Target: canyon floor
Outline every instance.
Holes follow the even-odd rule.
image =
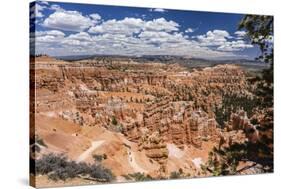
[[[265,124],[273,124],[273,118],[267,116],[273,114],[273,108],[259,108],[259,97],[254,93],[258,86],[251,81],[259,72],[252,72],[233,64],[220,64],[209,67],[191,68],[175,63],[171,64],[154,61],[140,63],[128,58],[116,58],[108,57],[70,61],[64,61],[46,56],[34,57],[31,66],[31,120],[32,152],[31,156],[35,162],[50,154],[66,157],[67,161],[101,166],[109,170],[114,177],[110,180],[96,179],[86,174],[81,174],[65,179],[50,179],[47,174],[35,174],[35,183],[39,187],[112,182],[130,182],[135,181],[216,176],[216,172],[209,167],[214,148],[219,149],[227,149],[235,144],[258,144],[262,136],[273,137],[273,128],[263,134],[258,128]],[[263,173],[260,162],[249,158],[235,163],[237,174],[250,174]]]

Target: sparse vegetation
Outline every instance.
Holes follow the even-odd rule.
[[[218,149],[214,147],[213,151],[209,152],[209,157],[208,161],[206,165],[201,165],[201,169],[205,172],[207,171],[211,173],[213,176],[226,175],[232,175],[237,174],[237,168],[239,161],[240,161],[244,158],[246,158],[246,153],[244,149],[244,146],[239,144],[235,144],[228,148],[222,149]]]
[[[118,120],[117,122],[116,117],[112,117],[112,121],[110,122],[114,125],[117,125],[118,124]]]
[[[180,175],[182,174],[176,171],[175,171],[171,172],[171,173],[169,178],[172,179],[177,179],[181,178],[182,175]]]
[[[121,132],[121,134],[124,130],[124,127],[122,123],[118,122],[115,116],[113,116],[111,120],[111,124],[109,124],[108,128],[113,131],[117,132]]]
[[[94,154],[92,157],[96,160],[94,161],[101,162],[103,160],[107,159],[107,155],[105,154]]]
[[[174,171],[170,173],[170,177],[168,178],[172,179],[176,179],[183,178],[184,177],[184,173],[182,169],[181,168],[177,171]]]
[[[92,165],[84,163],[77,163],[74,161],[67,160],[67,158],[63,155],[47,154],[49,155],[45,155],[40,159],[36,160],[35,164],[36,170],[36,175],[42,174],[43,175],[48,175],[48,178],[55,181],[60,180],[65,180],[69,178],[82,177],[87,177],[85,178],[99,181],[108,182],[114,180],[114,176],[112,172],[108,169],[99,164],[94,164]]]
[[[150,175],[138,172],[136,173],[126,175],[122,175],[128,180],[141,181],[145,181],[154,180]]]
[[[214,147],[213,151],[209,152],[209,158],[206,164],[201,166],[202,170],[206,173],[207,172],[211,173],[213,176],[226,175],[235,175],[241,173],[241,172],[256,166],[257,164],[261,165],[260,172],[273,172],[273,159],[272,153],[268,147],[268,145],[260,142],[256,143],[246,142],[241,144],[235,143],[227,147],[218,149]],[[238,169],[239,162],[248,162],[246,161],[255,162],[250,166],[246,166],[242,168]]]
[[[221,127],[222,128],[224,128],[224,122],[225,122],[229,121],[231,114],[234,113],[240,109],[242,109],[247,112],[248,117],[249,116],[252,116],[254,112],[255,108],[256,108],[260,105],[260,101],[259,99],[255,97],[251,98],[243,96],[233,95],[224,95],[223,98],[221,107],[216,107],[215,110],[216,120]]]

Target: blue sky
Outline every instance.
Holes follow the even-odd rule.
[[[176,55],[188,57],[216,59],[238,59],[243,58],[252,59],[259,54],[259,49],[250,44],[245,38],[245,31],[237,31],[237,26],[243,15],[239,14],[235,14],[189,11],[173,10],[157,8],[142,8],[111,6],[69,3],[48,2],[39,1],[31,6],[30,18],[32,23],[30,27],[31,35],[31,43],[35,42],[36,49],[35,50],[36,54],[47,54],[53,56],[84,55],[104,54],[141,56],[142,55]]]

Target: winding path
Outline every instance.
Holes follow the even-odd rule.
[[[145,170],[141,167],[140,167],[136,161],[134,152],[130,149],[128,148],[127,147],[128,159],[129,163],[131,167],[132,167],[135,172],[146,173],[147,171]]]
[[[102,145],[105,141],[103,140],[99,140],[97,141],[93,141],[91,147],[89,148],[85,151],[77,158],[76,162],[78,162],[78,163],[82,161],[84,161],[90,156],[93,151]]]
[[[121,139],[125,145],[127,151],[128,157],[128,161],[131,167],[133,168],[134,172],[147,173],[148,171],[142,168],[137,162],[135,158],[135,153],[132,151],[130,143],[127,139],[123,138],[121,138]]]

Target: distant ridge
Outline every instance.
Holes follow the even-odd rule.
[[[257,70],[269,68],[269,65],[260,61],[255,60],[243,59],[233,59],[219,60],[215,60],[211,59],[209,60],[202,58],[193,58],[181,56],[161,55],[150,55],[136,56],[114,55],[79,55],[77,56],[60,56],[54,57],[57,59],[67,61],[76,61],[89,59],[90,60],[105,60],[105,59],[114,61],[129,60],[140,63],[148,63],[155,62],[167,64],[180,64],[187,67],[192,68],[197,68],[210,67],[215,66],[219,64],[232,64],[239,65],[247,69]]]
[[[176,60],[177,61],[197,61],[206,62],[225,63],[243,63],[248,62],[246,63],[264,64],[263,62],[255,60],[245,59],[222,59],[218,60],[212,59],[208,60],[204,58],[192,58],[183,56],[165,55],[150,55],[136,56],[116,55],[73,55],[68,56],[54,56],[55,58],[65,60],[73,60],[71,61],[88,59],[103,58],[107,57],[110,58],[115,58],[117,59],[124,58],[136,60],[142,61],[140,60],[153,61],[161,61],[165,63]]]

